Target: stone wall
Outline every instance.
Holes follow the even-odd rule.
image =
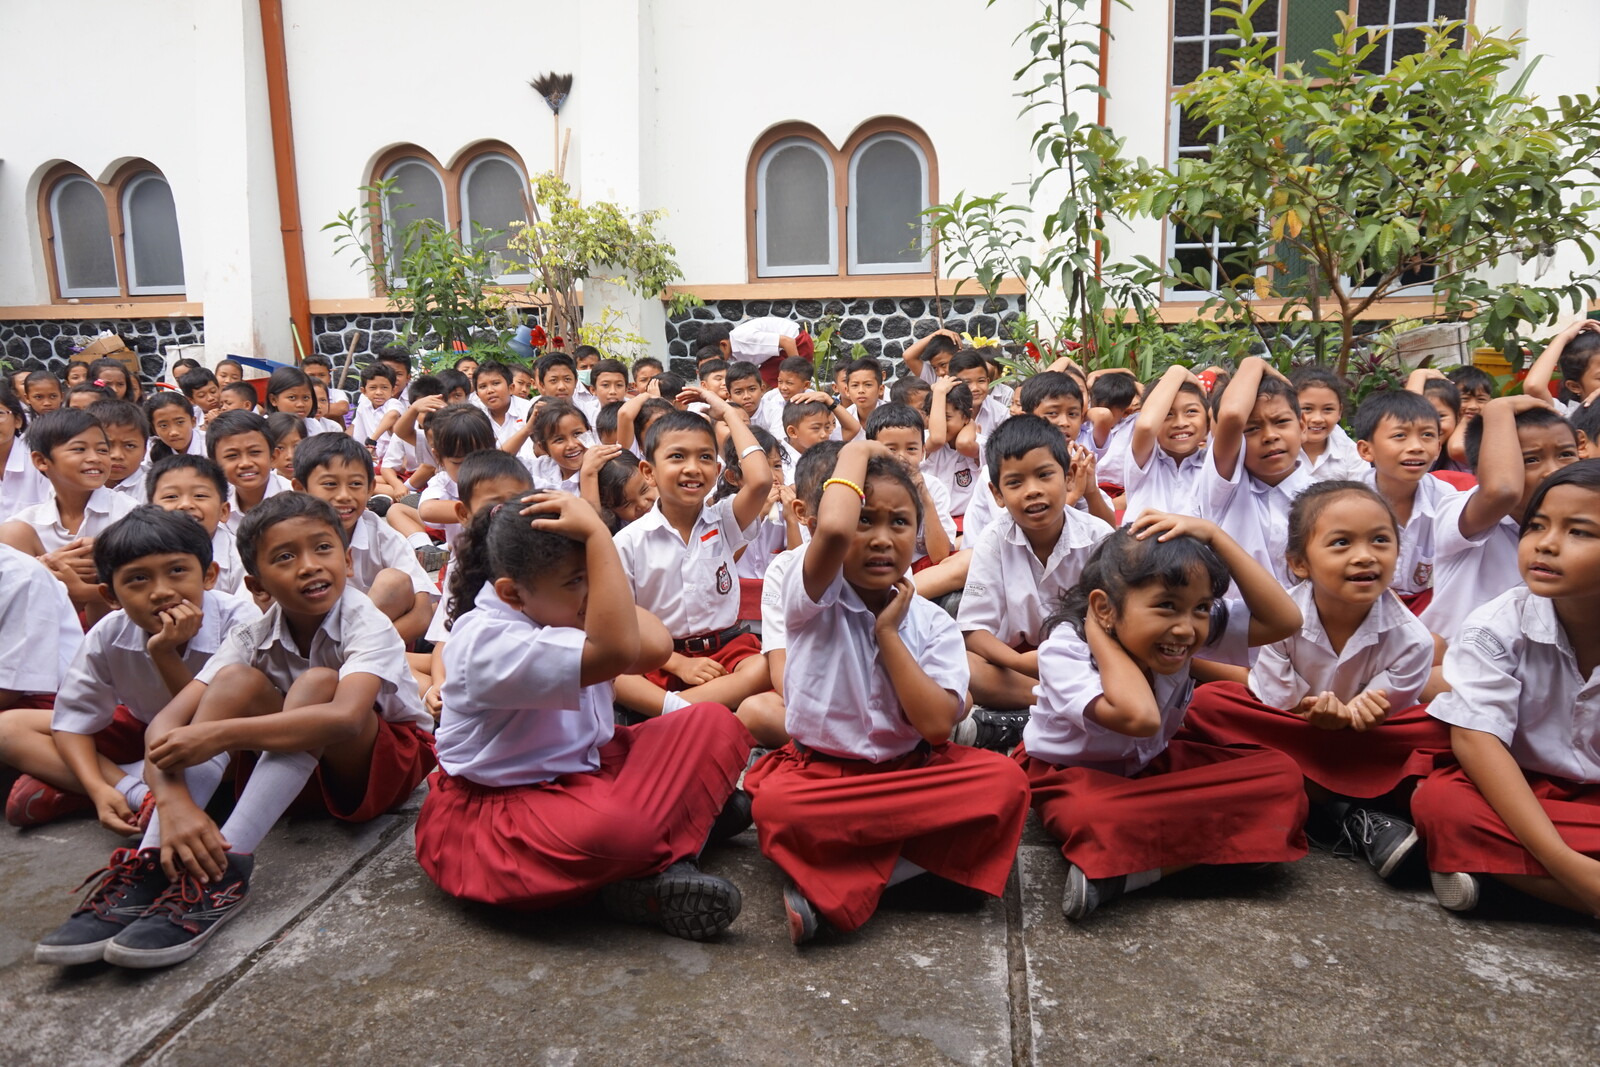
[[[146,380],[153,381],[164,369],[163,351],[168,346],[200,343],[204,342],[204,327],[202,318],[163,317],[158,318],[48,321],[0,321],[0,350],[14,368],[47,369],[62,376],[71,355],[104,332],[117,332],[139,356]]]

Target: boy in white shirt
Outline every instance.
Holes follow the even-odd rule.
[[[208,424],[206,438],[208,453],[221,469],[230,487],[229,499],[230,509],[222,521],[236,536],[247,513],[268,498],[290,490],[290,483],[272,468],[271,434],[265,417],[249,412],[225,412],[214,416]]]
[[[139,815],[150,793],[142,781],[145,727],[206,662],[232,627],[260,617],[251,602],[211,591],[216,572],[205,531],[184,515],[145,504],[111,526],[97,539],[95,553],[101,594],[116,609],[98,622],[84,639],[57,693],[53,711],[31,713],[26,723],[9,713],[0,717],[0,752],[25,775],[12,790],[7,815],[13,826],[38,825],[72,811],[92,810],[104,827],[124,835],[140,832]]]
[[[673,636],[674,654],[662,669],[643,676],[627,675],[617,678],[617,701],[641,714],[655,715],[694,703],[711,702],[735,708],[746,698],[771,687],[759,641],[738,623],[739,597],[735,553],[746,541],[745,531],[765,512],[773,479],[768,459],[744,422],[742,411],[699,387],[691,387],[715,418],[726,422],[738,453],[743,481],[736,495],[707,504],[718,477],[718,452],[714,431],[707,419],[689,412],[671,412],[654,421],[646,433],[641,464],[660,492],[654,509],[616,534],[617,546],[639,606],[657,616]]]
[[[0,601],[0,713],[9,714],[13,709],[48,709],[68,672],[84,635],[63,586],[41,562],[7,545],[0,545],[0,587],[7,593]],[[10,763],[10,746],[0,742],[0,757]]]
[[[1090,379],[1090,406],[1085,421],[1092,434],[1088,446],[1095,453],[1099,483],[1125,488],[1127,459],[1135,422],[1140,406],[1140,384],[1132,372],[1112,368],[1095,372]]]
[[[857,421],[863,424],[883,399],[884,381],[882,365],[875,359],[866,357],[851,362],[847,367],[846,387],[851,405],[851,413]]]
[[[1009,408],[990,395],[990,381],[987,361],[976,349],[967,348],[960,351],[951,358],[948,367],[950,376],[968,387],[972,394],[974,417],[981,434],[989,435],[1010,416]]]
[[[0,522],[8,521],[19,510],[46,498],[50,486],[32,462],[31,453],[24,441],[24,430],[28,420],[27,412],[20,398],[0,383]]]
[[[1362,481],[1383,496],[1399,522],[1400,537],[1399,554],[1392,588],[1414,612],[1420,614],[1432,598],[1435,549],[1435,520],[1441,506],[1460,491],[1431,473],[1444,444],[1439,415],[1433,404],[1422,395],[1404,390],[1385,390],[1372,394],[1357,410],[1353,422],[1359,453],[1370,465]]]
[[[1210,423],[1205,391],[1197,377],[1187,368],[1176,364],[1168,369],[1149,393],[1135,419],[1123,474],[1126,515],[1133,519],[1146,510],[1189,515],[1195,510],[1195,486],[1204,463]]]
[[[955,731],[957,741],[1007,752],[1020,739],[1039,679],[1037,647],[1043,638],[1043,625],[1061,599],[1076,583],[1095,545],[1113,530],[1109,524],[1067,506],[1070,454],[1059,432],[1041,417],[1022,415],[1007,420],[988,443],[989,489],[1004,506],[1004,514],[985,531],[975,546],[956,620],[964,639],[971,678],[970,693],[978,709]],[[992,709],[1012,714],[995,716]]]
[[[243,595],[244,568],[237,551],[235,537],[224,521],[230,511],[228,485],[220,467],[207,457],[176,453],[157,461],[147,479],[149,502],[166,510],[184,512],[200,524],[212,541],[212,561],[219,569],[213,589],[229,595]]]
[[[1564,416],[1571,417],[1580,404],[1600,387],[1600,321],[1586,317],[1574,323],[1553,337],[1529,369],[1523,384],[1524,394],[1549,402]],[[1552,373],[1558,369],[1561,376],[1559,388],[1553,392],[1550,387]]]
[[[961,337],[952,330],[938,329],[915,341],[904,350],[902,357],[910,373],[930,385],[942,377],[950,376],[949,366],[950,360],[961,348]]]
[[[138,503],[143,503],[145,498],[145,476],[148,468],[147,453],[149,423],[143,412],[137,405],[121,400],[105,400],[93,404],[88,410],[100,423],[106,434],[108,444],[107,467],[107,488],[124,495]]]
[[[385,363],[375,362],[363,369],[361,376],[361,396],[349,429],[350,435],[378,455],[382,455],[387,446],[389,434],[405,411],[406,405],[394,396],[396,390],[394,373]]]
[[[779,363],[776,384],[762,396],[755,412],[750,419],[751,424],[765,429],[781,442],[785,436],[783,417],[785,406],[798,395],[812,391],[812,380],[813,366],[810,361],[797,357],[789,357]]]

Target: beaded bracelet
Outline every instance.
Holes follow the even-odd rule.
[[[829,478],[823,484],[824,491],[830,485],[838,484],[848,488],[855,492],[864,505],[865,500],[865,493],[863,488],[858,484],[846,479],[838,478]]]

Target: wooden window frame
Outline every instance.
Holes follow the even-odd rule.
[[[134,180],[147,175],[154,175],[171,186],[163,171],[148,160],[134,159],[123,164],[104,182],[98,181],[80,167],[66,161],[46,170],[39,184],[36,206],[51,304],[168,304],[186,299],[187,263],[184,289],[157,293],[132,294],[128,246],[129,237],[125,216],[125,193]],[[64,181],[73,178],[85,179],[98,187],[105,205],[117,280],[117,292],[113,294],[75,296],[63,294],[62,266],[57,247],[52,203],[56,189]]]
[[[869,138],[889,132],[906,138],[917,146],[925,163],[927,203],[938,204],[938,160],[931,140],[919,125],[898,117],[880,116],[860,124],[838,149],[815,125],[796,121],[781,123],[764,131],[753,144],[747,161],[745,222],[747,257],[747,279],[748,283],[795,282],[807,279],[857,279],[930,280],[938,277],[939,264],[936,247],[930,247],[927,269],[909,271],[850,273],[849,191],[854,155]],[[757,217],[758,194],[757,173],[764,155],[779,142],[798,137],[813,141],[831,161],[833,177],[833,217],[836,270],[830,273],[798,275],[761,275],[759,263]]]

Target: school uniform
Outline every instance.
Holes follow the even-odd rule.
[[[902,858],[937,876],[997,896],[1003,892],[1026,815],[1027,791],[1023,775],[999,754],[947,743],[929,745],[909,721],[879,656],[875,617],[840,573],[814,602],[805,589],[803,548],[787,563],[782,582],[787,648],[785,672],[786,726],[792,742],[762,758],[745,776],[763,854],[782,868],[827,922],[841,931],[855,930],[871,916],[898,860]],[[899,636],[930,677],[955,700],[964,699],[969,678],[962,640],[953,620],[933,603],[914,596],[898,629]]]
[[[1552,601],[1518,586],[1470,613],[1445,657],[1444,672],[1453,689],[1431,702],[1429,713],[1447,725],[1489,733],[1505,745],[1565,843],[1592,858],[1600,855],[1600,669],[1584,677]],[[1542,876],[1549,873],[1523,846],[1452,757],[1442,755],[1434,772],[1419,785],[1411,803],[1415,821],[1428,846],[1428,865],[1433,871]]]
[[[962,523],[963,543],[968,546],[976,544],[990,526],[1002,516],[1006,514],[1005,508],[996,502],[985,470],[982,487],[970,497]]]
[[[1413,500],[1410,520],[1399,527],[1399,549],[1392,587],[1415,612],[1421,613],[1431,601],[1436,552],[1436,528],[1439,511],[1448,500],[1462,494],[1451,485],[1430,475],[1419,480]],[[1370,467],[1357,479],[1377,491],[1376,470]]]
[[[240,507],[236,488],[230,485],[229,490],[230,511],[223,523],[233,535],[237,536],[247,512]],[[293,491],[292,484],[275,471],[269,471],[266,480],[266,486],[262,501],[283,492]]]
[[[56,496],[53,488],[45,500],[18,511],[12,518],[33,528],[45,552],[53,552],[80,538],[93,538],[113,523],[136,508],[138,503],[126,496],[103,487],[93,491],[88,498],[80,525],[76,531],[69,531],[62,525]]]
[[[372,512],[363,510],[359,515],[350,538],[351,569],[350,582],[363,592],[368,592],[382,570],[395,569],[407,574],[414,593],[426,593],[435,598],[440,594],[438,588],[418,562],[415,551],[401,534]]]
[[[791,445],[786,438],[779,437],[780,461],[785,477],[786,483],[792,484],[795,470],[799,460],[803,453]]]
[[[403,802],[434,766],[432,718],[423,705],[405,655],[405,647],[389,619],[360,591],[348,584],[314,633],[307,654],[302,655],[278,604],[272,604],[260,619],[234,627],[205,666],[196,675],[195,680],[210,685],[224,668],[242,663],[260,671],[279,692],[287,693],[296,679],[312,668],[333,668],[341,679],[354,674],[368,674],[380,679],[381,686],[373,708],[380,718],[365,795],[351,807],[325,782],[321,762],[291,813],[325,813],[348,823],[367,821]],[[242,759],[236,790],[242,793],[246,773],[254,759]]]
[[[340,423],[334,420],[312,416],[303,419],[303,437],[310,437],[322,433],[334,432],[339,433],[345,432],[345,427]]]
[[[613,725],[613,684],[580,685],[584,631],[540,625],[500,601],[491,584],[484,585],[445,648],[446,675],[437,740],[440,768],[433,776],[416,827],[417,859],[430,878],[452,896],[504,907],[536,910],[584,899],[611,882],[649,876],[698,853],[745,763],[753,740],[735,716],[719,705],[697,704],[631,727]]]
[[[209,458],[209,451],[207,445],[206,435],[203,429],[198,425],[192,433],[185,451],[189,455],[204,456]]]
[[[1261,481],[1245,470],[1244,446],[1241,441],[1232,476],[1226,478],[1217,471],[1214,449],[1208,448],[1195,488],[1199,515],[1215,523],[1287,588],[1299,581],[1291,572],[1286,558],[1289,510],[1295,498],[1312,483],[1302,458],[1294,469],[1274,487]]]
[[[432,501],[444,501],[456,503],[460,501],[458,486],[456,482],[443,468],[439,468],[429,481],[419,497],[419,506]],[[461,531],[461,524],[457,523],[436,524],[444,534],[446,546],[452,548]]]
[[[1096,479],[1099,483],[1125,487],[1127,475],[1126,468],[1132,463],[1130,458],[1132,433],[1138,413],[1126,415],[1108,430],[1105,445],[1090,445],[1096,456]]]
[[[0,477],[0,523],[13,518],[17,512],[47,499],[51,491],[50,483],[32,462],[32,454],[20,432],[14,440]]]
[[[783,584],[788,570],[796,559],[801,557],[807,540],[798,548],[785,550],[775,555],[769,564],[763,581],[761,601],[762,645],[763,653],[785,650],[787,646],[787,631]],[[802,533],[808,532],[802,526]]]
[[[951,552],[956,550],[957,529],[953,518],[950,513],[949,493],[942,482],[937,479],[923,479],[933,506],[930,514],[925,512],[923,521],[919,526],[913,554],[912,574],[935,564],[928,555],[926,531],[929,522],[936,522],[944,530]]]
[[[1300,633],[1262,648],[1249,674],[1248,687],[1232,683],[1206,684],[1194,693],[1185,726],[1194,735],[1215,744],[1259,744],[1290,755],[1308,779],[1339,796],[1369,798],[1387,795],[1405,780],[1424,776],[1432,769],[1434,753],[1449,748],[1448,733],[1419,701],[1431,674],[1434,648],[1431,632],[1395,595],[1379,598],[1340,652],[1334,654],[1316,606],[1310,581],[1288,590],[1305,619]],[[1391,709],[1380,726],[1367,731],[1320,729],[1295,713],[1302,698],[1330,691],[1344,703],[1366,690],[1385,690]]]
[[[751,425],[765,429],[781,442],[785,437],[782,421],[783,410],[787,402],[783,395],[776,388],[770,388],[763,394],[758,404],[756,412],[750,418]]]
[[[582,412],[590,427],[594,427],[602,406],[598,398],[580,384],[568,400]]]
[[[1466,507],[1479,491],[1475,488],[1446,498],[1436,508],[1433,527],[1434,550],[1433,597],[1420,617],[1429,628],[1453,645],[1459,628],[1473,611],[1523,582],[1516,557],[1520,530],[1517,521],[1508,515],[1487,530],[1470,539],[1461,534],[1460,521]]]
[[[744,550],[738,557],[738,577],[742,580],[764,580],[773,559],[788,549],[786,524],[780,520],[774,520],[770,515],[758,520],[745,531],[748,537]]]
[[[246,571],[237,550],[235,534],[225,525],[220,523],[212,537],[213,561],[218,567],[218,576],[213,589],[226,594],[248,595],[242,586]]]
[[[735,551],[748,542],[734,515],[735,496],[702,505],[686,543],[667,521],[659,502],[648,513],[616,533],[615,544],[638,605],[658,617],[673,638],[675,650],[681,654],[714,659],[728,671],[762,650],[758,639],[738,625],[739,597]],[[679,690],[687,686],[663,669],[644,676],[664,689]]]
[[[7,545],[0,545],[0,590],[5,590],[0,602],[0,690],[53,697],[71,673],[71,668],[84,637],[77,613],[70,602],[65,586],[39,561]],[[36,701],[23,706],[42,706]]]
[[[1312,483],[1336,480],[1364,480],[1372,469],[1371,464],[1360,457],[1355,443],[1340,425],[1331,430],[1321,456],[1314,460],[1302,451],[1302,460],[1307,466]]]
[[[1044,621],[1055,610],[1058,600],[1077,584],[1085,564],[1097,543],[1114,531],[1102,520],[1069,508],[1064,510],[1064,525],[1047,560],[1041,562],[1030,545],[1024,531],[1007,511],[975,543],[956,620],[960,632],[986,631],[1013,649],[1037,647],[1041,640]]]
[[[938,480],[948,490],[951,516],[961,519],[970,507],[974,493],[986,493],[988,480],[984,457],[987,438],[980,434],[978,438],[978,457],[967,456],[948,443],[939,449],[925,454],[921,467],[924,477]],[[964,523],[957,522],[958,529],[964,530]]]
[[[351,435],[360,442],[364,443],[375,436],[374,432],[381,421],[390,413],[403,413],[406,407],[397,399],[391,398],[380,407],[374,406],[371,400],[362,395],[357,404],[351,426]],[[392,431],[387,431],[379,437],[374,447],[380,454],[386,447]]]
[[[978,424],[980,434],[987,436],[992,435],[995,429],[1010,417],[1010,411],[1008,407],[991,395],[986,397],[983,403],[975,413],[974,418]]]
[[[147,502],[147,493],[145,481],[149,469],[148,465],[142,463],[115,486],[108,485],[106,488],[133,501],[136,506]]]
[[[396,434],[390,433],[384,448],[381,452],[377,467],[382,470],[388,471],[403,479],[407,477],[418,468],[417,450],[414,446],[406,443]],[[419,430],[418,441],[422,440],[422,435]]]
[[[1195,685],[1187,667],[1173,675],[1154,675],[1151,684],[1160,710],[1161,728],[1149,738],[1129,737],[1097,724],[1086,712],[1105,689],[1086,640],[1070,624],[1057,627],[1039,648],[1040,684],[1035,688],[1036,702],[1015,757],[1030,779],[1033,803],[1047,831],[1061,843],[1064,856],[1093,880],[1178,865],[1280,862],[1300,858],[1306,850],[1303,832],[1307,801],[1299,768],[1284,754],[1257,746],[1222,746],[1199,740],[1181,728]],[[1212,629],[1201,655],[1210,659],[1216,646],[1235,659],[1248,636],[1249,612],[1241,601],[1222,600],[1214,607]]]
[[[116,764],[126,764],[144,759],[144,733],[150,721],[175,697],[161,677],[147,649],[151,636],[119,609],[102,618],[85,636],[58,692],[51,720],[52,730],[94,737],[99,753]],[[219,648],[225,636],[234,628],[260,619],[261,613],[251,600],[210,590],[203,593],[201,626],[183,648],[181,659],[192,675],[199,672]]]
[[[1148,460],[1141,466],[1132,455],[1130,439],[1130,448],[1123,468],[1124,514],[1130,521],[1146,510],[1175,514],[1196,514],[1197,487],[1201,471],[1205,465],[1208,448],[1204,446],[1180,460],[1176,460],[1158,445],[1153,446]]]
[[[557,490],[580,496],[581,473],[565,474],[555,460],[547,455],[532,455],[531,446],[525,450],[530,454],[526,458],[519,453],[519,458],[529,470],[534,486],[540,490]]]

